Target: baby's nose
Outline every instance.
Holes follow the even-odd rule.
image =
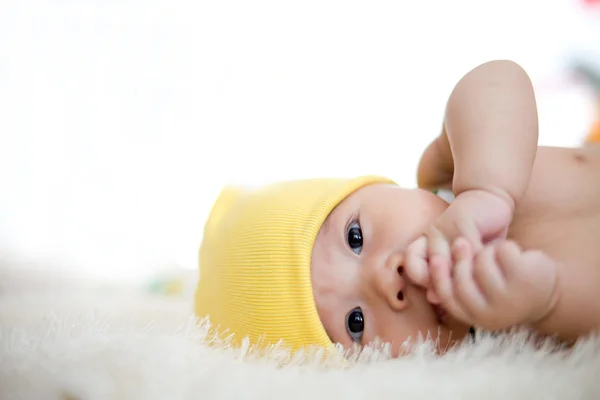
[[[397,267],[397,272],[400,277],[401,286],[398,291],[396,296],[397,300],[402,301],[404,301],[404,295],[403,291],[405,286],[405,280],[403,276],[404,270],[405,269],[401,266]]]
[[[405,308],[406,304],[405,292],[406,282],[404,267],[400,265],[393,268],[389,267],[381,271],[377,278],[377,286],[379,286],[379,292],[384,297],[391,308],[397,311],[399,311]]]

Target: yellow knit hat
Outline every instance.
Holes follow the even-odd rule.
[[[213,326],[234,335],[233,344],[239,344],[244,337],[248,337],[252,345],[264,346],[280,342],[294,351],[304,346],[328,346],[332,344],[321,322],[314,302],[310,272],[312,247],[321,226],[331,211],[346,197],[363,186],[375,183],[394,183],[386,178],[374,176],[366,176],[353,179],[310,179],[276,183],[256,190],[228,187],[223,190],[214,205],[205,227],[203,241],[200,248],[200,276],[195,299],[195,312],[200,317],[208,316]]]

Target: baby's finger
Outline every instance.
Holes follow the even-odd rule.
[[[504,295],[506,288],[506,282],[500,267],[496,259],[496,250],[494,246],[488,245],[475,256],[475,260],[473,268],[473,275],[475,280],[488,304],[496,304]]]
[[[450,266],[442,261],[443,260],[435,258],[430,261],[430,270],[433,292],[434,290],[438,297],[442,302],[450,301],[453,297],[452,281],[450,274]]]
[[[522,261],[522,253],[520,248],[514,241],[506,241],[497,245],[496,256],[497,262],[504,276],[504,280],[506,281],[510,280],[521,267]]]
[[[427,238],[427,255],[430,261],[435,258],[438,258],[440,262],[443,262],[449,266],[451,262],[451,253],[450,244],[441,231],[434,227],[431,227],[426,234]]]
[[[453,245],[453,253],[455,260],[453,271],[453,281],[454,285],[453,289],[457,300],[463,310],[467,313],[470,318],[474,317],[477,318],[486,310],[487,304],[486,300],[474,279],[473,272],[473,256],[469,242],[463,238],[458,238]]]
[[[433,304],[440,304],[451,314],[456,318],[461,320],[466,323],[470,323],[471,319],[467,313],[460,306],[456,300],[452,281],[450,265],[442,262],[437,262],[441,259],[435,259],[430,261],[430,270],[433,290],[435,293],[434,297],[437,296],[438,302]],[[428,291],[427,297],[432,296]]]
[[[427,260],[427,239],[423,236],[418,239],[409,245],[406,251],[406,259],[404,267],[407,276],[415,283],[424,287],[429,287],[430,283],[430,279],[429,268]]]

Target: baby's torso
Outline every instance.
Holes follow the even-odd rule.
[[[576,264],[592,262],[600,266],[600,146],[592,146],[584,148],[570,149],[541,147],[538,151],[528,191],[517,207],[509,232],[509,237],[516,240],[523,248],[542,249],[554,257],[566,261],[576,261]]]
[[[538,151],[528,191],[517,207],[508,235],[525,249],[542,250],[561,263],[560,284],[566,289],[571,305],[584,309],[590,306],[586,296],[581,294],[600,290],[600,146],[590,146],[584,148],[570,149],[541,147]]]

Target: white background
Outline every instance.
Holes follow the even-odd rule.
[[[573,54],[585,54],[600,44],[597,26],[576,0],[446,1],[356,1],[312,0],[298,1],[86,0],[10,1],[0,6],[0,255],[0,265],[31,263],[72,268],[96,278],[136,279],[158,268],[177,266],[195,269],[204,221],[219,190],[226,183],[260,184],[281,179],[330,175],[347,176],[370,173],[389,175],[404,186],[415,186],[415,170],[421,151],[439,131],[445,102],[455,82],[476,64],[495,58],[511,58],[529,70],[538,92],[542,144],[578,146],[593,116],[591,92],[566,80],[563,68]]]

